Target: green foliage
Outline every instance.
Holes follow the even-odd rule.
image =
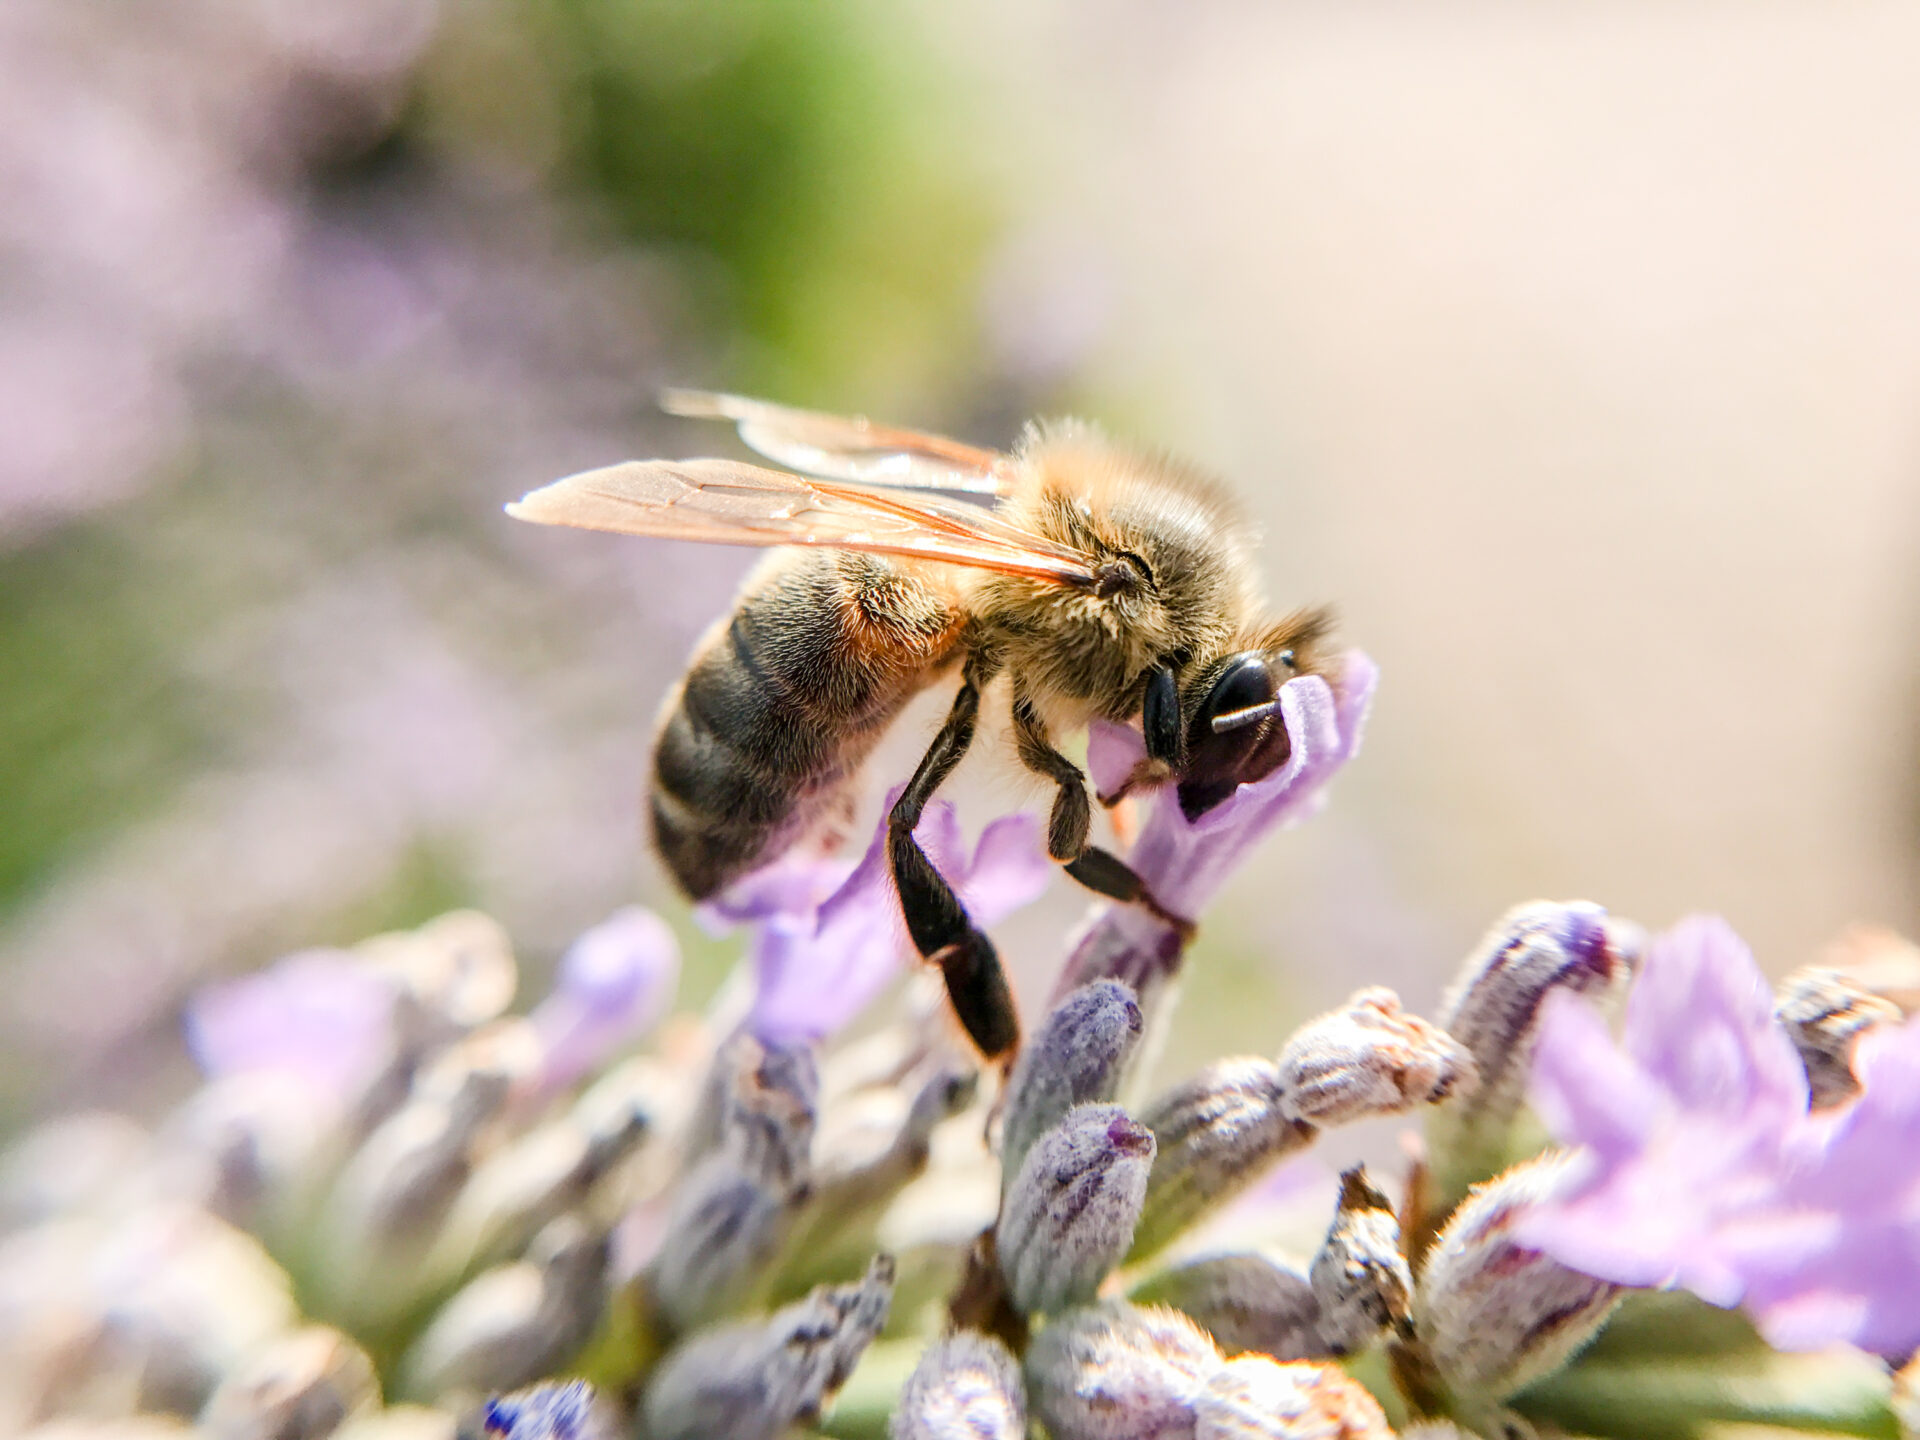
[[[972,348],[974,269],[993,220],[952,122],[956,100],[939,92],[939,68],[919,57],[898,13],[848,0],[772,0],[745,6],[652,5],[615,0],[551,0],[546,27],[562,78],[571,172],[635,242],[673,247],[715,267],[718,283],[701,297],[711,329],[738,331],[727,383],[803,401],[881,409],[889,399],[953,380]]]
[[[210,739],[186,678],[179,672],[176,628],[183,618],[161,578],[143,560],[136,536],[104,525],[79,526],[0,564],[0,770],[4,823],[0,823],[0,914],[15,906],[63,863],[128,820],[162,803]]]

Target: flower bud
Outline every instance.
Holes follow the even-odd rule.
[[[546,1095],[567,1087],[596,1067],[620,1046],[653,1025],[671,1000],[680,968],[679,945],[671,929],[652,911],[630,905],[581,935],[562,956],[552,991],[529,1016],[541,1040],[544,1058],[538,1088]]]
[[[278,1338],[231,1375],[213,1392],[200,1416],[199,1432],[213,1440],[313,1440],[332,1435],[350,1416],[379,1407],[379,1390],[371,1361],[364,1352],[336,1330],[310,1326]]]
[[[927,1169],[934,1128],[969,1105],[977,1092],[978,1071],[947,1058],[934,1058],[919,1074],[904,1076],[900,1089],[870,1089],[848,1097],[832,1114],[835,1123],[822,1134],[806,1206],[787,1237],[773,1294],[795,1294],[820,1280],[843,1274],[878,1247],[876,1231],[883,1214],[898,1194]]]
[[[1053,1008],[1035,1035],[1022,1050],[1009,1083],[1001,1141],[1003,1185],[1010,1185],[1032,1144],[1077,1104],[1112,1100],[1142,1032],[1143,1017],[1130,988],[1116,980],[1100,980],[1071,992]]]
[[[1025,1365],[1030,1406],[1054,1440],[1155,1440],[1192,1434],[1197,1403],[1222,1361],[1211,1339],[1179,1311],[1113,1302],[1063,1313],[1039,1332],[1028,1349]]]
[[[969,1330],[930,1343],[903,1391],[890,1423],[889,1440],[1025,1440],[1027,1428],[1025,1395],[1018,1362],[1001,1342]]]
[[[813,1047],[809,1043],[764,1041],[742,1031],[724,1043],[716,1053],[683,1146],[689,1165],[723,1144],[737,1148],[747,1160],[746,1168],[776,1183],[789,1183],[803,1169],[817,1120],[821,1080]]]
[[[762,1271],[779,1253],[807,1192],[776,1188],[742,1171],[735,1156],[715,1153],[699,1163],[678,1189],[664,1233],[645,1276],[647,1294],[656,1317],[670,1331],[681,1332],[730,1312],[751,1294]]]
[[[1498,1399],[1555,1370],[1597,1334],[1623,1293],[1621,1287],[1574,1271],[1513,1239],[1512,1227],[1528,1207],[1552,1195],[1568,1157],[1556,1152],[1514,1167],[1472,1191],[1453,1214],[1425,1258],[1415,1302],[1415,1328],[1419,1340],[1445,1384],[1454,1392]]]
[[[1279,1363],[1266,1356],[1245,1355],[1226,1362],[1213,1374],[1195,1406],[1194,1440],[1392,1440],[1393,1433],[1379,1404],[1365,1388],[1334,1367],[1302,1363]]]
[[[373,937],[354,947],[361,957],[401,979],[440,1038],[470,1030],[503,1014],[518,986],[518,972],[509,937],[496,920],[478,911],[466,910],[446,913],[413,931]]]
[[[570,1357],[590,1336],[604,1308],[608,1243],[605,1234],[568,1215],[542,1229],[524,1260],[486,1271],[453,1296],[431,1322],[407,1356],[403,1368],[407,1392],[428,1399],[448,1392],[528,1385]]]
[[[1860,1086],[1850,1066],[1854,1043],[1861,1034],[1879,1024],[1902,1020],[1900,1008],[1840,971],[1821,967],[1805,967],[1786,977],[1776,995],[1775,1015],[1796,1047],[1807,1072],[1812,1110],[1836,1107],[1860,1094]]]
[[[1105,1275],[1128,1252],[1156,1151],[1153,1134],[1113,1104],[1078,1105],[1034,1144],[1007,1194],[996,1232],[997,1252],[1010,1299],[1017,1311],[1049,1313],[1091,1299]]]
[[[1343,1008],[1306,1023],[1289,1039],[1278,1060],[1284,1091],[1281,1108],[1293,1120],[1326,1127],[1372,1116],[1399,1113],[1420,1104],[1432,1104],[1474,1085],[1474,1064],[1465,1050],[1441,1029],[1402,1010],[1395,992],[1374,986],[1355,993]]]
[[[1543,1001],[1550,992],[1565,990],[1603,1000],[1623,989],[1637,966],[1646,940],[1636,926],[1609,918],[1601,907],[1587,902],[1534,902],[1518,906],[1502,917],[1468,956],[1436,1019],[1439,1025],[1470,1052],[1479,1077],[1478,1089],[1447,1112],[1457,1143],[1478,1148],[1501,1137],[1523,1101]],[[1437,1157],[1447,1148],[1436,1144]]]
[[[1409,1334],[1413,1278],[1401,1250],[1399,1225],[1389,1199],[1369,1182],[1362,1166],[1344,1172],[1334,1223],[1311,1267],[1311,1285],[1319,1303],[1318,1336],[1325,1349],[1319,1353],[1337,1357],[1359,1351],[1389,1327]]]
[[[488,1400],[460,1427],[458,1440],[614,1440],[618,1427],[598,1402],[593,1387],[583,1380],[541,1382]]]
[[[1283,1082],[1279,1066],[1258,1057],[1220,1060],[1152,1104],[1141,1119],[1153,1132],[1158,1150],[1129,1257],[1135,1261],[1157,1251],[1210,1209],[1225,1202],[1287,1154],[1309,1142],[1316,1128],[1289,1116],[1283,1106]]]
[[[1172,1306],[1195,1320],[1228,1353],[1255,1351],[1283,1361],[1319,1358],[1329,1354],[1319,1336],[1320,1303],[1308,1278],[1262,1254],[1244,1253],[1208,1257],[1159,1273],[1132,1292],[1129,1298],[1137,1304],[1155,1303]]]
[[[691,1338],[670,1353],[655,1372],[644,1401],[644,1433],[652,1440],[705,1440],[726,1435],[731,1440],[775,1440],[796,1423],[816,1418],[828,1398],[843,1384],[865,1349],[884,1324],[890,1307],[894,1270],[890,1256],[877,1256],[860,1283],[819,1287],[804,1299],[784,1307],[765,1320],[721,1326]]]

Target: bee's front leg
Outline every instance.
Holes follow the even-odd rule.
[[[1057,788],[1048,826],[1049,852],[1077,882],[1096,893],[1121,902],[1139,905],[1187,937],[1194,932],[1193,922],[1163,909],[1139,875],[1118,856],[1090,844],[1091,814],[1084,773],[1054,747],[1044,722],[1028,697],[1016,691],[1012,711],[1016,743],[1020,757],[1030,769],[1054,782]]]
[[[905,924],[919,954],[941,967],[952,1007],[971,1039],[988,1058],[1011,1058],[1019,1043],[1019,1024],[1010,988],[992,943],[972,922],[963,905],[913,836],[926,804],[969,748],[976,730],[981,691],[999,667],[989,652],[977,649],[969,656],[961,687],[948,716],[889,815],[888,833],[889,858]]]

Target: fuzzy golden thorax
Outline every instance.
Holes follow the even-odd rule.
[[[982,582],[974,608],[985,635],[1021,690],[1058,727],[1071,728],[1099,715],[1121,721],[1138,712],[1148,671],[1203,665],[1232,648],[1256,611],[1249,538],[1244,522],[1218,485],[1172,460],[1124,450],[1080,426],[1031,433],[1017,458],[1019,479],[1004,505],[1008,520],[1094,556],[1105,578],[1097,588],[1077,589],[1004,575]]]

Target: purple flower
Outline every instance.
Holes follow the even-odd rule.
[[[1146,818],[1126,858],[1167,912],[1193,920],[1234,871],[1236,864],[1269,832],[1308,817],[1322,805],[1327,783],[1357,752],[1378,677],[1376,666],[1362,651],[1345,653],[1337,686],[1318,676],[1300,676],[1280,688],[1281,716],[1292,746],[1287,761],[1267,776],[1238,787],[1227,800],[1190,821],[1182,814],[1174,785],[1164,786],[1149,799]],[[1055,998],[1096,978],[1124,979],[1146,998],[1177,967],[1184,940],[1173,927],[1134,905],[1106,907],[1078,942],[1056,990]],[[1133,728],[1096,722],[1089,733],[1088,767],[1103,794],[1118,787],[1145,753],[1142,738]]]
[[[190,1001],[184,1021],[188,1046],[200,1068],[211,1080],[243,1074],[283,1076],[313,1090],[317,1097],[345,1107],[373,1080],[394,1051],[395,983],[343,950],[310,950],[289,955],[262,972],[203,987]]]
[[[561,960],[553,990],[534,1010],[530,1017],[546,1052],[540,1086],[548,1091],[566,1087],[597,1066],[621,1044],[651,1028],[672,998],[680,966],[680,951],[672,930],[653,912],[635,905],[622,909],[575,940]]]
[[[1881,1354],[1902,1355],[1920,1345],[1920,1022],[1881,1026],[1860,1040],[1855,1059],[1862,1092],[1852,1104],[1809,1114],[1806,1073],[1784,1029],[1774,1019],[1770,989],[1740,939],[1720,919],[1694,918],[1652,944],[1627,1005],[1623,1038],[1617,1045],[1596,1013],[1570,996],[1553,996],[1544,1017],[1533,1073],[1532,1103],[1558,1138],[1577,1147],[1555,1195],[1525,1215],[1518,1236],[1576,1270],[1625,1285],[1683,1287],[1720,1306],[1745,1305],[1773,1345],[1806,1350],[1842,1340]]]
[[[747,1027],[764,1040],[817,1040],[845,1025],[887,985],[907,953],[907,939],[887,860],[884,817],[864,855],[854,865],[838,859],[793,858],[781,861],[744,878],[700,910],[708,923],[759,922],[752,955],[758,985]],[[1039,820],[1021,812],[990,822],[969,855],[953,806],[935,801],[924,814],[915,836],[983,929],[1037,898],[1055,869],[1043,848]],[[888,794],[888,811],[900,791]]]

